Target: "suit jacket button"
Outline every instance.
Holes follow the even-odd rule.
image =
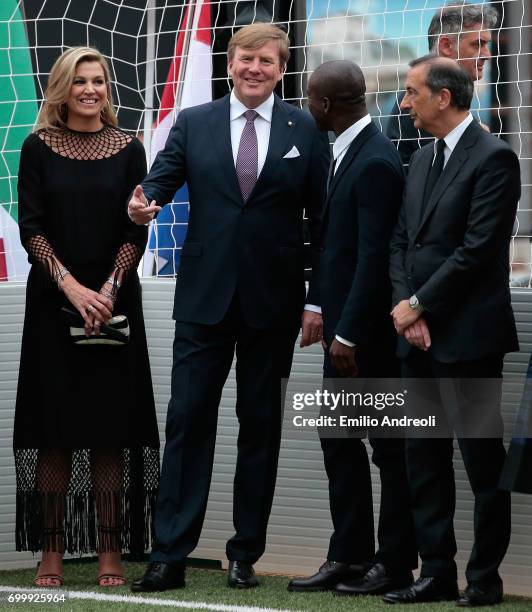
[[[418,249],[422,247],[421,243],[416,243],[415,246],[416,249]]]

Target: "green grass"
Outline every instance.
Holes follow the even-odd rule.
[[[227,588],[225,572],[215,570],[188,568],[186,576],[187,588],[160,593],[145,594],[149,597],[185,601],[246,606],[257,606],[305,611],[332,611],[337,612],[359,610],[363,612],[384,611],[397,612],[398,608],[383,603],[379,597],[354,598],[350,597],[337,597],[330,593],[290,593],[286,591],[288,578],[276,576],[259,576],[260,586],[254,589],[241,591]],[[164,607],[142,606],[132,604],[109,602],[93,602],[82,600],[72,600],[61,606],[56,604],[45,607],[34,604],[1,605],[0,609],[25,611],[36,610],[68,610],[93,612],[137,610],[164,610]],[[65,563],[65,590],[86,591],[96,591],[100,593],[118,595],[131,595],[128,586],[100,590],[95,583],[97,568],[96,563]],[[35,574],[35,569],[0,571],[0,586],[30,587]],[[532,600],[506,595],[504,603],[496,608],[497,612],[529,612],[532,608]],[[443,612],[457,609],[453,602],[442,604],[419,604],[415,606],[401,606],[399,611]],[[145,563],[125,563],[125,575],[129,582],[143,574]]]

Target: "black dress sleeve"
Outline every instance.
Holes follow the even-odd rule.
[[[19,228],[22,245],[28,253],[30,263],[41,265],[56,282],[64,277],[66,271],[56,255],[47,237],[46,226],[46,212],[43,197],[43,191],[42,147],[37,134],[30,134],[24,142],[21,151],[18,178]]]
[[[129,273],[137,268],[142,257],[147,243],[148,230],[147,226],[139,226],[129,219],[127,212],[127,198],[124,198],[123,215],[123,241],[117,252],[109,277],[101,291],[114,301],[120,287]],[[144,148],[141,142],[135,138],[130,145],[131,151],[128,163],[128,175],[130,181],[123,191],[129,195],[136,186],[142,182],[147,172],[146,157]]]

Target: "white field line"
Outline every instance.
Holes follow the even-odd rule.
[[[69,599],[89,600],[105,602],[113,602],[166,607],[174,607],[188,609],[208,610],[218,612],[298,612],[294,610],[286,610],[253,606],[242,606],[170,599],[159,599],[152,597],[146,597],[130,595],[110,595],[87,591],[74,591],[59,589],[27,588],[11,586],[0,586],[0,592],[5,592],[14,593],[18,592],[29,593],[53,593],[58,594],[65,593]],[[58,606],[62,604],[57,603]]]

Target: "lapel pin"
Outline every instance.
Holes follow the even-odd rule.
[[[288,122],[288,126],[291,127],[293,127],[294,123],[290,120]]]

